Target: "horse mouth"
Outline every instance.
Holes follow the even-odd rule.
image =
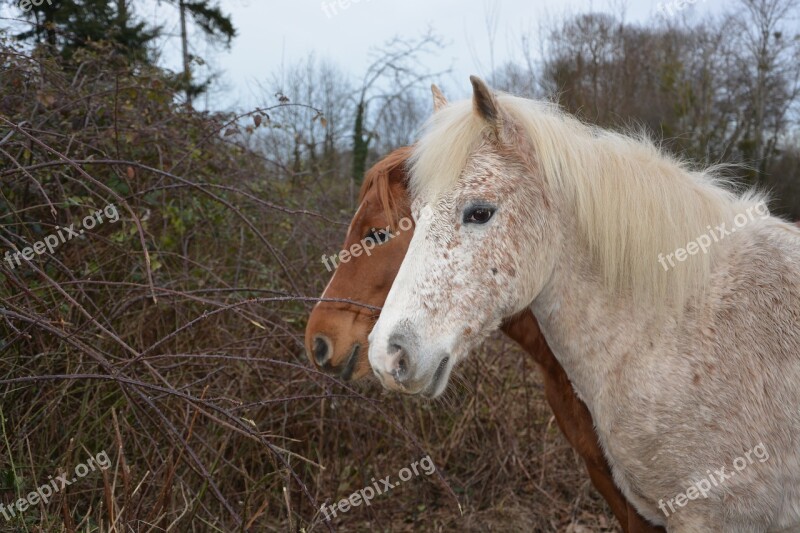
[[[356,343],[353,348],[347,362],[341,372],[340,376],[343,381],[350,381],[355,370],[356,365],[358,361],[358,356],[360,349],[360,344]]]
[[[440,362],[435,372],[432,380],[428,387],[422,392],[423,396],[429,399],[433,399],[438,396],[437,392],[440,382],[441,382],[450,359],[449,356],[445,356]]]

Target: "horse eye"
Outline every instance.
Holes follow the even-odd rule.
[[[485,224],[491,219],[495,211],[496,208],[484,206],[474,206],[466,209],[463,215],[463,223],[468,224]]]
[[[381,244],[387,241],[389,237],[389,235],[387,231],[383,229],[372,228],[365,237],[365,239],[372,239],[376,244]]]

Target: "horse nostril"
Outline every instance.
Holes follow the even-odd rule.
[[[400,347],[395,344],[390,347],[394,349],[393,353],[396,357],[394,363],[394,367],[391,372],[392,375],[398,383],[402,383],[408,379],[410,375],[409,366],[410,368],[410,361],[406,352]]]
[[[397,362],[397,370],[400,376],[406,375],[408,368],[408,363],[407,358],[405,354],[400,356]]]
[[[314,348],[313,350],[315,359],[319,365],[323,365],[327,360],[329,355],[329,351],[328,344],[322,337],[316,337],[314,343]]]
[[[415,373],[414,349],[410,349],[411,344],[403,335],[397,334],[390,337],[387,347],[387,357],[386,361],[385,374],[391,377],[395,384],[401,386],[406,386],[410,384]]]

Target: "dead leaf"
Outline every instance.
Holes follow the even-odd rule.
[[[41,92],[37,94],[37,100],[42,104],[47,107],[49,107],[53,105],[55,101],[55,97],[51,94]]]

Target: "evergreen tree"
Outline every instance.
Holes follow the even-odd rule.
[[[108,41],[119,47],[119,52],[132,59],[147,61],[147,46],[159,33],[159,28],[152,28],[142,21],[136,20],[130,9],[130,0],[46,0],[35,3],[31,2],[12,0],[13,4],[20,9],[23,17],[31,20],[33,27],[15,36],[19,39],[48,44],[57,49],[65,58],[69,58],[77,49],[87,46],[91,42]]]
[[[206,91],[211,81],[211,77],[199,83],[193,79],[191,68],[192,57],[189,51],[189,45],[186,20],[188,16],[202,30],[206,37],[219,42],[228,48],[232,40],[236,35],[236,31],[229,16],[223,14],[219,6],[208,0],[191,1],[187,0],[168,0],[179,9],[183,66],[183,88],[186,94],[187,104],[190,105],[194,97]]]

